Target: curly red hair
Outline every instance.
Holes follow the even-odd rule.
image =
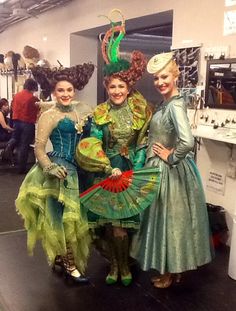
[[[105,87],[107,87],[112,79],[117,78],[127,83],[128,87],[128,88],[132,88],[136,82],[140,79],[144,73],[146,69],[147,62],[146,58],[142,52],[138,51],[133,51],[131,57],[131,65],[129,69],[125,71],[120,71],[112,74],[112,75],[104,77],[104,83]]]

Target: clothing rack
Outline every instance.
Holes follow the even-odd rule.
[[[5,76],[14,76],[14,70],[12,69],[8,69],[6,70],[0,70],[0,75]],[[16,73],[18,74],[16,75],[26,75],[24,74],[29,75],[27,74],[31,75],[32,73],[30,69],[18,69]]]

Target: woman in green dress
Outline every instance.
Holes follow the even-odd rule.
[[[161,179],[160,188],[150,208],[145,210],[143,214],[140,232],[133,246],[132,256],[137,259],[143,270],[156,269],[161,274],[151,280],[156,288],[166,288],[176,281],[180,280],[181,273],[188,270],[192,270],[211,261],[210,241],[208,217],[204,194],[200,176],[193,159],[191,151],[194,145],[194,141],[188,121],[186,106],[178,91],[176,84],[180,70],[172,58],[172,53],[164,53],[152,57],[148,63],[147,68],[148,72],[153,74],[155,88],[163,95],[164,100],[158,108],[151,121],[150,126],[147,153],[147,161],[146,166],[151,167],[159,166],[161,173]]]
[[[39,68],[40,72],[45,74],[45,78],[49,77],[52,87],[52,91],[56,101],[54,105],[40,116],[37,126],[35,146],[35,153],[37,162],[32,168],[26,176],[20,188],[16,203],[17,212],[23,217],[27,234],[28,251],[32,254],[34,248],[37,240],[41,240],[44,249],[50,264],[60,265],[66,277],[78,283],[84,283],[89,281],[81,275],[85,269],[89,252],[89,246],[91,241],[86,214],[81,211],[79,199],[77,167],[74,160],[75,150],[80,135],[77,130],[83,122],[79,113],[75,109],[72,103],[75,93],[75,88],[82,89],[87,83],[93,72],[94,68],[93,64],[85,64],[79,67],[74,67],[51,72],[50,69],[44,70]],[[47,153],[46,148],[49,139],[52,144],[53,150]]]
[[[109,41],[115,32],[119,32],[117,40],[123,36],[124,32],[124,20],[121,25],[117,25],[108,30],[104,37],[102,45],[103,57],[106,63],[104,70],[105,74],[104,85],[108,94],[108,100],[95,108],[91,129],[91,133],[92,139],[90,138],[81,142],[80,147],[86,149],[92,141],[100,141],[103,150],[95,150],[93,146],[91,147],[98,156],[105,153],[104,162],[106,165],[101,166],[101,173],[95,177],[105,179],[108,175],[112,179],[119,178],[122,172],[143,167],[145,160],[145,149],[144,138],[151,117],[151,113],[144,97],[137,91],[133,89],[134,84],[142,77],[146,67],[146,60],[143,54],[137,50],[133,52],[131,58],[131,62],[117,57],[116,52],[119,43],[114,39],[114,43]],[[100,216],[94,212],[88,211],[88,217],[90,226],[96,228],[101,227],[105,228],[105,241],[109,253],[110,265],[110,271],[106,278],[106,284],[115,284],[120,276],[123,285],[128,286],[132,281],[132,276],[128,265],[129,247],[129,236],[128,231],[137,229],[139,226],[139,215],[125,218]],[[80,158],[82,150],[79,150],[78,163],[87,170],[91,170],[89,159],[82,164]],[[110,207],[110,211],[115,210],[117,215],[120,207],[115,205]],[[124,209],[130,209],[128,201]],[[124,212],[122,207],[120,214]],[[106,200],[105,193],[103,199]]]
[[[103,179],[108,176],[113,179],[118,178],[122,172],[133,169],[135,170],[141,168],[145,162],[145,146],[142,142],[148,122],[150,118],[150,113],[146,101],[138,91],[131,91],[129,84],[120,78],[118,74],[114,74],[105,80],[105,83],[109,98],[106,102],[99,105],[95,109],[91,129],[91,136],[100,140],[106,156],[109,160],[108,164],[104,169],[97,177]],[[132,280],[132,276],[129,269],[128,264],[129,249],[128,230],[139,228],[139,215],[121,219],[106,218],[95,214],[90,211],[88,213],[89,225],[94,228],[106,225],[105,238],[108,246],[111,268],[109,273],[106,278],[106,284],[113,284],[117,282],[118,276],[121,276],[121,282],[126,286],[130,284]],[[128,203],[126,208],[129,208]],[[110,207],[115,209],[115,206]]]

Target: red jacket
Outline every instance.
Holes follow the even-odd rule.
[[[18,120],[26,122],[35,124],[37,119],[38,111],[39,113],[39,107],[34,104],[40,100],[29,91],[25,89],[15,95],[12,102],[12,119],[14,120]]]

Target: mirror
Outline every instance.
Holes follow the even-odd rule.
[[[215,108],[219,109],[236,109],[236,57],[231,59],[217,60],[208,60],[207,63],[206,82],[205,103],[205,107]]]

